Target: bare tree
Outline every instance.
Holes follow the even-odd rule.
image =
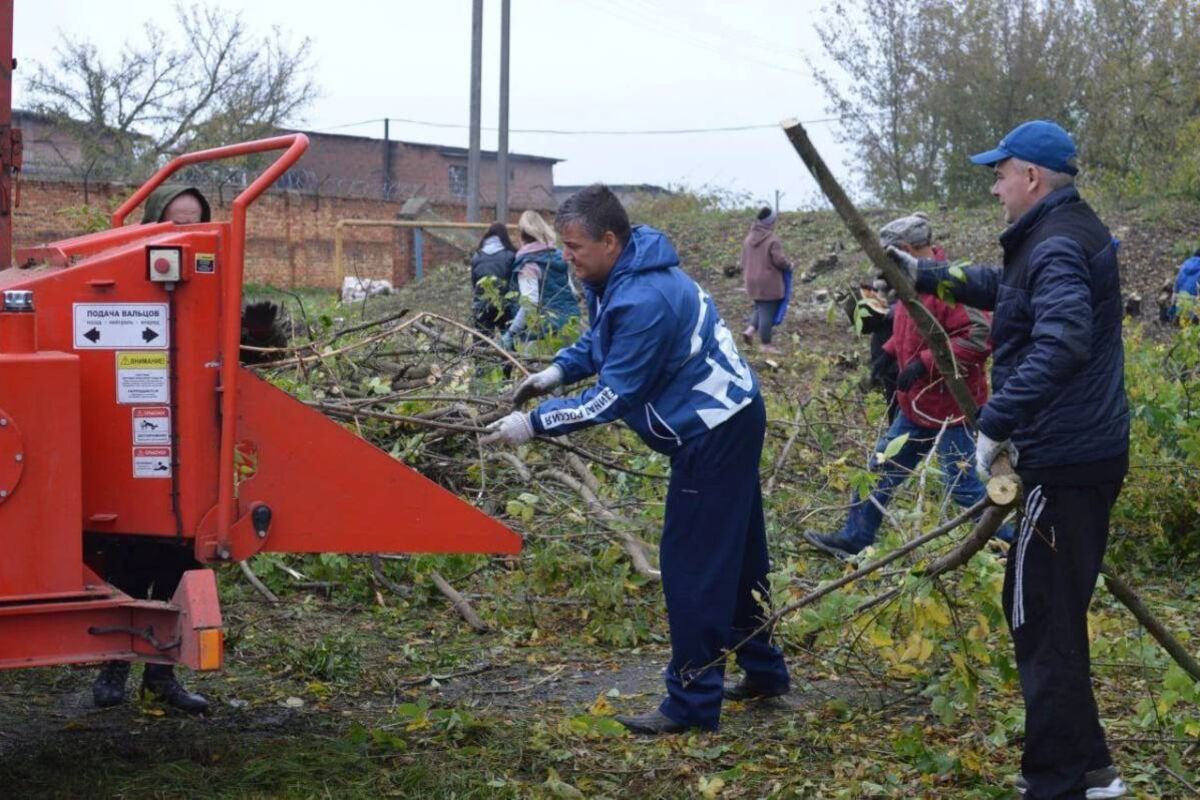
[[[293,44],[278,27],[262,38],[247,29],[240,15],[198,5],[176,7],[180,42],[148,22],[136,42],[127,42],[117,56],[104,57],[91,42],[63,35],[55,64],[39,64],[27,84],[35,111],[48,115],[81,146],[75,165],[81,176],[134,177],[158,165],[164,158],[181,152],[263,136],[294,120],[316,96],[309,38]]]

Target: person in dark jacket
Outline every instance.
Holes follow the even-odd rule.
[[[509,294],[516,298],[516,308],[502,341],[510,349],[516,342],[530,342],[560,330],[570,321],[580,317],[579,305],[569,267],[556,247],[557,239],[554,230],[536,211],[528,210],[522,213],[518,223],[522,244],[514,260]]]
[[[896,398],[899,408],[886,433],[875,446],[874,454],[884,453],[891,443],[903,437],[899,451],[881,463],[872,456],[872,467],[880,476],[869,497],[855,499],[842,529],[833,535],[807,531],[802,535],[813,546],[838,558],[850,558],[874,543],[885,509],[895,492],[936,447],[945,489],[958,505],[970,508],[987,493],[974,472],[974,443],[960,409],[934,364],[932,354],[904,304],[895,302],[890,312],[894,315],[892,335],[883,346],[885,352],[898,366]],[[985,364],[990,353],[990,319],[986,313],[963,305],[951,305],[934,296],[925,296],[922,304],[947,333],[954,358],[977,405],[986,402],[988,391]],[[917,257],[933,257],[932,230],[927,216],[919,213],[894,220],[880,230],[881,247],[897,247]],[[1006,524],[996,535],[1004,541],[1011,540],[1012,528]]]
[[[493,222],[481,238],[478,250],[471,257],[471,278],[473,290],[473,318],[476,329],[489,335],[498,330],[505,330],[510,321],[505,296],[511,279],[516,249],[509,236],[506,225],[501,222]]]
[[[1008,227],[1001,236],[1003,267],[975,266],[959,270],[891,248],[888,254],[910,274],[919,292],[934,293],[944,284],[958,302],[993,311],[993,396],[979,412],[976,451],[977,470],[986,475],[998,453],[1007,450],[1025,489],[1019,531],[1005,568],[1004,607],[1013,638],[1026,711],[1024,750],[1017,787],[1028,799],[1121,797],[1126,790],[1108,751],[1091,685],[1087,612],[1107,544],[1110,512],[1127,473],[1130,421],[1123,377],[1122,302],[1116,246],[1112,235],[1074,187],[1076,146],[1068,133],[1052,121],[1030,121],[1015,128],[992,150],[972,157],[972,162],[993,168],[992,194],[1000,200]]]
[[[781,243],[774,232],[777,214],[771,207],[762,207],[744,240],[740,260],[746,292],[754,305],[749,325],[743,332],[743,340],[748,345],[752,343],[755,332],[759,335],[762,353],[780,353],[771,343],[778,310],[787,295],[788,287],[785,276],[791,272],[792,266],[784,255]]]
[[[84,540],[87,561],[112,585],[134,598],[170,601],[185,571],[200,567],[191,549],[172,540],[131,536],[89,536]],[[145,203],[142,224],[158,223],[193,224],[211,221],[211,211],[206,198],[193,186],[166,185],[154,191]],[[191,713],[201,713],[208,710],[208,701],[201,695],[189,692],[176,679],[172,665],[146,664],[143,671],[142,689],[173,707]],[[98,707],[116,706],[126,700],[126,687],[131,663],[124,661],[110,661],[103,666],[93,685],[93,702]]]
[[[883,279],[870,283],[862,283],[856,291],[844,295],[843,305],[848,317],[860,335],[869,336],[869,347],[870,363],[868,373],[859,386],[864,393],[873,388],[878,389],[885,400],[887,418],[890,425],[894,421],[897,411],[895,398],[898,370],[894,356],[883,348],[892,335],[896,298]]]
[[[525,379],[514,392],[514,406],[564,385],[596,376],[596,383],[577,396],[546,400],[531,412],[517,410],[495,423],[487,441],[519,445],[538,435],[554,436],[622,419],[651,448],[672,458],[659,560],[673,655],[666,671],[667,696],[657,708],[645,714],[616,718],[634,733],[678,733],[690,728],[717,729],[723,699],[747,700],[781,695],[789,691],[789,675],[782,653],[759,626],[768,589],[769,562],[758,470],[766,427],[765,407],[754,372],[742,357],[712,298],[681,269],[677,252],[664,234],[645,225],[631,227],[625,210],[609,188],[593,184],[562,203],[556,220],[566,253],[584,284],[591,325],[576,343],[558,352],[550,367]],[[737,644],[736,659],[746,674],[739,684],[725,688],[723,678],[727,651]]]

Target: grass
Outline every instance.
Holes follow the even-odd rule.
[[[658,699],[668,640],[660,589],[631,575],[619,548],[607,547],[570,498],[534,485],[521,505],[536,512],[520,524],[530,543],[516,569],[477,558],[419,558],[387,564],[392,578],[413,588],[407,598],[377,593],[365,562],[338,555],[287,559],[311,579],[333,583],[331,598],[302,590],[266,556],[254,568],[284,599],[278,607],[264,604],[231,568],[218,572],[230,648],[223,673],[185,678],[217,704],[210,719],[183,718],[141,702],[102,712],[89,708],[90,669],[0,672],[0,794],[17,798],[378,798],[675,798],[692,797],[949,798],[973,800],[1008,797],[1020,752],[1021,709],[1002,623],[992,625],[974,641],[977,695],[952,692],[959,630],[913,616],[920,603],[941,602],[931,586],[907,593],[904,602],[881,610],[878,625],[840,622],[848,597],[814,609],[783,635],[797,686],[790,706],[727,708],[721,732],[651,740],[629,737],[610,719],[614,712],[644,711]],[[865,343],[811,302],[787,331],[790,352],[774,367],[756,359],[774,420],[763,467],[772,465],[795,419],[807,427],[766,506],[773,554],[782,595],[839,575],[842,569],[798,544],[799,529],[834,524],[861,457],[853,437],[867,439],[880,410],[850,390]],[[1199,715],[1184,683],[1172,683],[1160,652],[1112,600],[1101,592],[1093,609],[1098,696],[1118,763],[1140,797],[1184,797],[1187,789],[1166,768],[1195,783],[1198,748],[1184,726]],[[746,301],[723,268],[734,261],[751,212],[717,212],[678,202],[639,212],[672,235],[688,269],[712,292],[727,319],[736,319]],[[341,316],[378,317],[403,307],[464,314],[470,299],[462,269],[432,269],[424,284],[350,310],[334,305],[331,293],[247,287],[248,298],[281,298],[320,329]],[[1200,228],[1200,209],[1175,206],[1112,211],[1111,225],[1125,229],[1129,285],[1149,285],[1170,268],[1186,227]],[[835,217],[783,214],[779,235],[801,269],[833,251],[840,265],[799,286],[802,302],[816,288],[837,288],[866,272]],[[1187,551],[1168,572],[1139,562],[1136,577],[1147,600],[1193,643],[1200,640],[1200,597]],[[991,207],[932,213],[952,256],[994,257],[998,217]],[[955,623],[979,627],[977,614],[993,612],[996,563],[980,560],[975,576],[943,585]],[[623,512],[644,523],[651,540],[661,512],[661,484],[607,473],[605,491]],[[469,632],[428,583],[433,567],[468,594],[494,630],[482,636]],[[905,675],[885,662],[882,633],[900,640],[914,631],[937,642],[937,650]],[[625,452],[632,467],[662,469],[641,447],[609,430],[588,442]],[[1134,506],[1120,538],[1131,551],[1162,552],[1131,527],[1146,515]],[[902,526],[920,525],[916,506],[897,509]],[[1152,480],[1128,496],[1154,499]],[[495,498],[496,509],[519,497],[516,488]],[[895,214],[872,212],[875,225]],[[810,416],[796,416],[803,400]]]

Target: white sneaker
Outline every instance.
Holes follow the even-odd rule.
[[[1086,772],[1085,779],[1087,800],[1107,800],[1124,797],[1129,792],[1114,765]],[[1019,775],[1016,781],[1016,789],[1019,794],[1024,796],[1028,790],[1028,783],[1023,775]]]

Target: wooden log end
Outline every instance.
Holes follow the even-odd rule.
[[[789,130],[800,126],[800,122],[797,118],[792,117],[784,119],[779,123],[784,130]]]
[[[989,479],[986,489],[989,499],[997,506],[1009,506],[1016,502],[1019,496],[1021,488],[1020,480],[1013,474],[1006,475],[995,475]]]

